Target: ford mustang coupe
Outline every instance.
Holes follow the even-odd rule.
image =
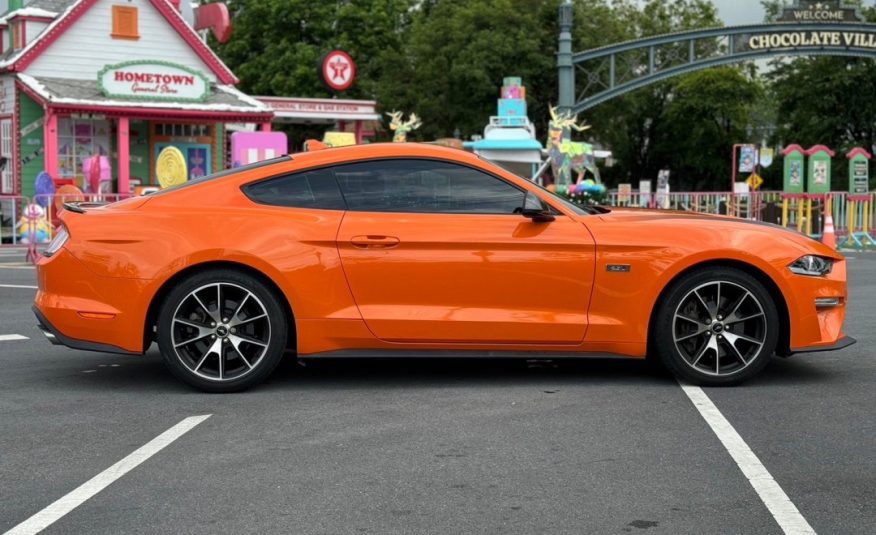
[[[78,349],[142,355],[155,340],[171,373],[203,391],[233,392],[263,382],[287,353],[297,358],[415,356],[515,356],[533,358],[598,355],[653,356],[683,380],[712,385],[739,383],[762,370],[772,356],[842,348],[854,342],[842,330],[847,297],[846,264],[841,254],[805,236],[772,225],[692,213],[578,206],[467,152],[412,142],[317,150],[234,169],[152,194],[103,206],[68,204],[60,217],[63,225],[38,265],[39,290],[33,307],[41,327],[52,342]]]

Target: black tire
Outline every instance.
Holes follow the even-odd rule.
[[[288,333],[287,317],[276,293],[258,279],[233,269],[214,269],[193,275],[178,283],[166,296],[159,311],[157,339],[162,356],[169,369],[176,377],[202,391],[221,393],[241,391],[263,382],[274,370],[282,358],[287,345]],[[222,309],[214,304],[221,299]]]
[[[739,384],[762,371],[774,354],[781,325],[776,305],[768,290],[755,278],[742,270],[726,267],[708,267],[688,273],[671,285],[658,305],[652,332],[653,350],[665,367],[677,377],[694,384],[712,386]]]

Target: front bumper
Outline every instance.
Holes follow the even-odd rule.
[[[798,348],[791,348],[787,355],[788,356],[799,353],[823,352],[840,350],[857,343],[856,339],[849,336],[844,336],[835,343],[830,345],[813,346]]]

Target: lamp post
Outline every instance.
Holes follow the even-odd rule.
[[[559,88],[558,103],[559,113],[570,114],[574,105],[574,87],[575,83],[574,70],[572,59],[572,37],[571,32],[573,20],[573,6],[570,0],[566,0],[559,6],[559,22],[560,32],[559,36],[557,60]]]

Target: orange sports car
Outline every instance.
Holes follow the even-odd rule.
[[[69,203],[61,217],[63,226],[38,265],[39,290],[33,307],[41,327],[52,342],[79,349],[142,355],[155,340],[169,369],[182,380],[205,391],[238,391],[263,381],[287,353],[300,358],[343,356],[511,356],[548,358],[591,355],[655,356],[680,377],[699,384],[735,384],[761,371],[773,355],[839,349],[855,342],[842,331],[847,296],[846,263],[841,255],[808,237],[772,225],[692,213],[577,206],[472,154],[453,149],[412,143],[369,145],[307,152],[230,170],[149,195],[102,206]]]

